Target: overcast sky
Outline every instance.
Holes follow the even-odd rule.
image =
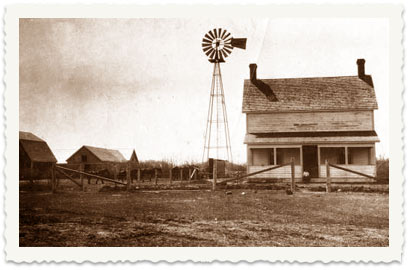
[[[245,133],[245,116],[241,111],[243,87],[243,80],[249,77],[249,63],[258,63],[258,78],[272,78],[344,76],[357,74],[356,58],[366,58],[366,74],[372,74],[379,108],[375,115],[375,126],[381,141],[377,146],[377,156],[388,156],[388,102],[389,83],[388,78],[388,21],[384,19],[316,19],[279,18],[275,19],[41,19],[20,19],[20,130],[32,132],[47,141],[59,161],[62,162],[82,145],[89,145],[117,149],[128,159],[135,148],[140,160],[163,159],[181,163],[187,161],[201,161],[204,139],[212,72],[213,68],[201,49],[201,39],[207,31],[216,27],[227,29],[235,37],[248,37],[246,50],[235,49],[225,63],[221,65],[234,161],[246,162],[246,151],[243,141]]]

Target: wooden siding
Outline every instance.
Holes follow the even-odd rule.
[[[348,169],[349,169],[357,171],[368,175],[375,176],[376,174],[376,165],[337,165]],[[361,178],[362,176],[348,172],[341,170],[336,168],[330,167],[330,173],[331,177],[336,178]],[[321,165],[320,168],[320,177],[326,177],[326,169],[325,165]]]
[[[374,130],[373,121],[373,111],[351,111],[347,112],[299,112],[277,113],[247,113],[247,133],[287,132],[318,131],[347,131],[370,130]]]
[[[268,178],[287,179],[291,178],[291,170],[290,166],[285,166],[280,168],[262,173],[253,176],[250,178]],[[248,173],[251,173],[265,169],[273,166],[248,166]],[[295,165],[295,178],[302,178],[302,166],[298,165]]]

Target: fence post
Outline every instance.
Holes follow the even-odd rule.
[[[170,187],[172,184],[172,168],[170,168],[169,171],[169,177]]]
[[[137,179],[140,184],[141,178],[141,170],[139,167],[137,170]]]
[[[118,167],[116,163],[114,165],[114,180],[117,181],[118,177]],[[116,182],[115,185],[116,187]]]
[[[331,183],[330,168],[328,160],[326,158],[325,162],[326,168],[326,192],[329,193],[331,192]]]
[[[51,171],[51,184],[52,192],[54,193],[56,190],[56,179],[55,164],[52,164]]]
[[[81,191],[84,191],[85,189],[84,184],[84,180],[83,175],[84,174],[80,173],[80,179],[81,187]],[[84,170],[84,165],[82,162],[80,165],[80,172],[83,172]]]
[[[154,176],[155,184],[157,187],[158,176],[158,172],[157,168],[154,169],[155,175]]]
[[[213,167],[213,178],[212,189],[214,192],[216,188],[217,176],[217,161],[219,160],[215,159],[214,158]]]
[[[180,168],[180,181],[184,180],[183,179],[183,168]]]
[[[126,168],[126,172],[127,186],[127,190],[129,191],[131,187],[131,178],[130,171],[131,173],[130,166],[130,162],[128,162]]]
[[[291,166],[291,190],[293,194],[295,191],[295,166],[294,159],[292,156],[290,164]]]
[[[34,165],[33,161],[31,161],[30,166],[30,184],[33,184],[34,182]]]
[[[190,167],[188,169],[188,178],[190,182],[192,179],[191,171],[192,173],[192,171]]]

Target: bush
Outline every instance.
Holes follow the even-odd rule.
[[[378,182],[381,182],[388,183],[389,179],[389,159],[387,159],[381,158],[377,160],[376,167]]]

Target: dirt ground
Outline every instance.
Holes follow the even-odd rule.
[[[20,190],[19,206],[20,210],[20,246],[389,246],[388,235],[389,222],[388,213],[388,194],[375,193],[337,192],[328,194],[321,192],[313,192],[301,189],[293,195],[287,195],[285,190],[266,190],[236,189],[228,191],[220,190],[213,192],[205,190],[135,190],[131,192],[120,191],[100,192],[95,188],[84,193],[74,189],[53,194],[47,190]]]

